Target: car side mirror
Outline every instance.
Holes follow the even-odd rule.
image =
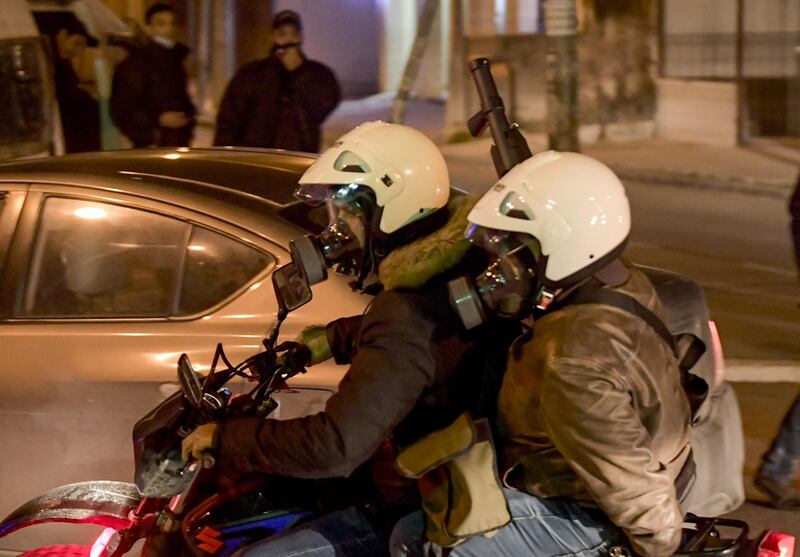
[[[203,396],[202,387],[199,379],[193,368],[188,356],[184,353],[180,357],[178,361],[178,375],[180,386],[185,397],[195,409],[202,407]]]
[[[273,286],[279,307],[280,313],[287,313],[295,310],[308,302],[312,299],[312,292],[307,280],[294,263],[289,263],[273,271],[272,277]]]

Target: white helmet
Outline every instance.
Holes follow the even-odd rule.
[[[362,124],[341,137],[334,145],[323,153],[315,163],[308,168],[299,181],[299,185],[341,185],[350,184],[367,187],[374,192],[376,203],[381,211],[379,226],[381,232],[389,234],[428,215],[447,204],[449,196],[449,178],[445,161],[434,143],[419,131],[403,125],[375,121]]]
[[[536,267],[537,278],[545,287],[558,288],[572,284],[587,277],[621,254],[630,231],[630,209],[623,185],[614,173],[605,165],[587,156],[578,153],[548,151],[537,155],[520,163],[499,180],[479,201],[468,216],[470,222],[483,228],[528,234],[538,241],[541,251]]]

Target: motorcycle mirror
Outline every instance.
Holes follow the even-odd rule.
[[[292,311],[300,307],[308,302],[312,299],[312,294],[310,286],[305,276],[299,270],[294,263],[289,263],[273,271],[272,280],[274,289],[279,307],[280,313],[284,314]]]
[[[193,368],[188,356],[184,353],[180,357],[178,361],[178,376],[183,394],[193,407],[200,408],[202,405],[203,396],[202,387],[199,379]]]

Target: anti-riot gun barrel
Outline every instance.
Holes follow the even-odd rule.
[[[509,124],[505,111],[503,101],[498,92],[491,72],[489,60],[485,58],[478,58],[471,61],[469,66],[480,98],[481,108],[467,123],[472,137],[479,137],[489,126],[494,143],[491,149],[491,154],[498,176],[501,177],[518,163],[532,156],[531,150],[516,124]]]

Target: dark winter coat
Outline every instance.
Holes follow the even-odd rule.
[[[195,109],[188,95],[184,61],[190,49],[178,42],[171,50],[151,41],[145,46],[132,52],[129,57],[119,64],[114,73],[110,103],[111,116],[119,129],[131,140],[135,147],[160,146],[188,146],[193,134]],[[158,122],[159,116],[166,111],[184,112],[191,120],[187,126],[178,129],[161,127]]]
[[[391,434],[397,444],[404,445],[448,424],[466,410],[478,412],[486,367],[502,373],[507,349],[517,330],[517,323],[492,323],[466,332],[449,304],[447,281],[463,273],[476,273],[476,268],[486,264],[462,237],[471,204],[462,199],[451,210],[451,220],[439,231],[391,253],[381,266],[380,277],[386,289],[377,295],[361,321],[356,333],[348,335],[329,330],[332,349],[338,361],[350,360],[350,367],[324,411],[311,416],[283,421],[255,418],[233,419],[224,424],[220,436],[220,456],[223,465],[241,472],[262,472],[302,478],[320,478],[348,476],[372,456]]]
[[[55,63],[55,83],[66,153],[74,153],[92,151],[97,151],[101,149],[101,138],[99,104],[90,94],[79,86],[79,79],[70,60],[58,59]]]
[[[214,144],[282,149],[312,152],[318,152],[320,147],[320,125],[341,100],[339,85],[332,71],[322,64],[308,60],[292,72],[288,72],[277,57],[271,56],[246,65],[238,71],[228,86],[219,108]]]
[[[798,270],[800,270],[800,176],[799,176],[793,193],[790,199],[789,207],[789,211],[791,218],[791,226],[794,249]]]

